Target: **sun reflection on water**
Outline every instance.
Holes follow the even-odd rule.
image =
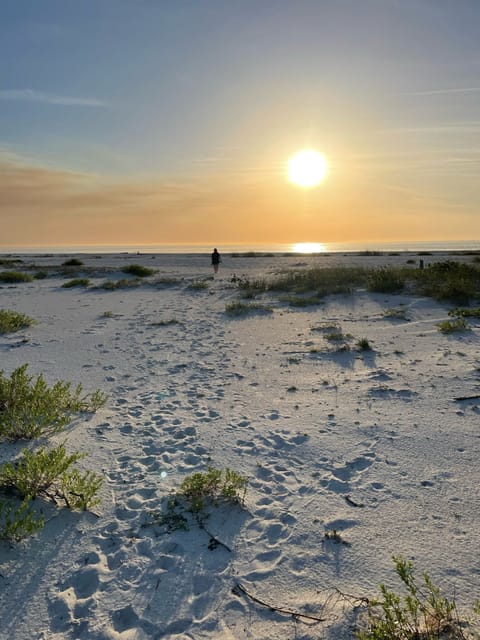
[[[300,243],[296,243],[291,245],[291,251],[295,253],[309,254],[312,253],[323,253],[326,249],[324,243],[310,242],[302,242]]]

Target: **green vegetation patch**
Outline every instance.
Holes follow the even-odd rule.
[[[453,320],[446,320],[441,322],[436,325],[438,329],[441,333],[448,334],[465,331],[469,329],[469,326],[464,317],[460,317]]]
[[[15,332],[35,324],[35,320],[24,314],[9,310],[0,310],[0,334]]]
[[[417,580],[412,562],[393,556],[396,572],[402,583],[405,593],[400,595],[388,589],[384,584],[380,584],[381,598],[369,602],[365,628],[356,631],[355,636],[359,640],[458,640],[465,638],[454,600],[450,600],[444,596],[425,571],[420,582]]]
[[[136,264],[132,264],[122,268],[122,272],[131,275],[135,276],[138,278],[142,278],[150,276],[156,273],[155,269],[148,268],[141,265]]]
[[[115,281],[111,280],[107,280],[96,287],[99,289],[103,289],[107,291],[112,291],[120,289],[125,289],[139,287],[142,283],[142,279],[121,279]]]
[[[33,276],[22,272],[16,271],[0,271],[0,282],[9,283],[14,283],[29,282],[33,281]]]
[[[228,315],[235,316],[239,316],[246,315],[249,313],[254,312],[273,313],[273,308],[269,305],[257,303],[247,303],[239,301],[234,301],[225,304],[225,311]]]
[[[88,287],[91,281],[87,278],[75,278],[62,284],[63,289],[64,288],[83,287]]]
[[[64,443],[54,448],[50,449],[43,447],[33,452],[24,449],[20,458],[14,462],[7,462],[0,467],[0,488],[4,491],[16,492],[23,499],[30,500],[38,496],[48,498],[57,504],[60,499],[68,508],[85,510],[99,503],[97,495],[102,482],[101,476],[89,471],[82,474],[75,468],[71,469],[72,465],[87,455],[77,452],[67,454]]]
[[[74,389],[70,382],[58,381],[52,387],[48,386],[42,374],[35,379],[27,373],[26,364],[13,371],[9,379],[2,370],[0,374],[0,438],[10,440],[31,439],[59,432],[69,423],[75,413],[84,412],[94,412],[106,403],[106,395],[98,390],[89,395],[82,395],[82,387],[79,383]]]

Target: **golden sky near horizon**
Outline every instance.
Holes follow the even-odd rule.
[[[379,185],[374,176],[352,167],[341,166],[330,160],[328,175],[319,186],[305,190],[287,181],[286,165],[276,172],[260,167],[234,179],[224,173],[174,181],[150,180],[109,180],[91,175],[3,163],[0,167],[0,191],[2,195],[2,245],[10,245],[127,244],[230,243],[351,242],[397,240],[463,240],[469,237],[480,237],[480,224],[474,208],[423,197],[415,192],[388,185]]]

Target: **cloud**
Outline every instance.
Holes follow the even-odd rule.
[[[15,100],[45,103],[55,105],[71,106],[90,107],[98,107],[103,108],[109,106],[106,102],[93,98],[87,98],[67,96],[57,95],[31,89],[5,89],[0,91],[0,100]]]
[[[473,93],[480,92],[480,87],[462,87],[458,88],[450,88],[436,89],[426,90],[411,92],[404,92],[398,95],[424,96],[430,96],[450,94],[461,93]]]

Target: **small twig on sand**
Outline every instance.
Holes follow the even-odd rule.
[[[266,603],[251,594],[239,583],[237,583],[232,590],[233,593],[238,596],[242,593],[256,603],[267,608],[272,611],[275,611],[282,614],[289,615],[295,618],[305,618],[319,622],[325,622],[327,618],[323,618],[279,607]]]
[[[457,401],[462,401],[469,400],[480,399],[480,394],[476,395],[460,397],[455,397],[454,400]]]
[[[345,496],[345,501],[350,505],[354,507],[361,508],[363,508],[365,505],[362,503],[357,503],[348,495]]]

